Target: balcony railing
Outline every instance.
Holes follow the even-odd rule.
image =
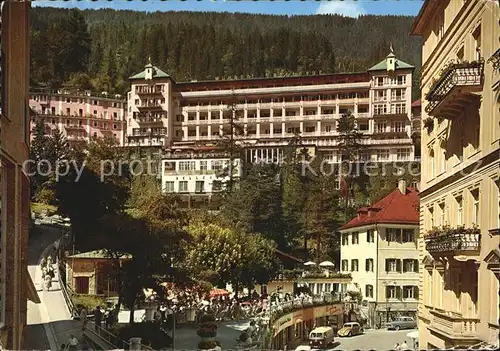
[[[437,254],[454,253],[458,251],[480,251],[480,240],[481,234],[477,233],[447,233],[426,238],[426,249],[429,253],[433,254]]]
[[[446,335],[447,336],[452,339],[472,340],[476,340],[478,336],[476,328],[480,320],[476,318],[467,318],[453,312],[435,309],[435,310],[430,311],[432,317],[430,325],[430,329]]]
[[[457,110],[462,106],[471,103],[466,97],[474,96],[470,93],[480,90],[483,84],[483,77],[484,63],[482,60],[473,62],[453,63],[446,67],[440,77],[431,87],[425,98],[429,102],[425,109],[428,114],[432,116],[438,116],[449,117],[455,115]],[[457,90],[458,94],[449,99],[448,98],[453,90]]]

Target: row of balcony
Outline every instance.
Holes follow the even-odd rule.
[[[369,97],[363,97],[361,98],[357,98],[322,100],[293,101],[260,102],[252,103],[237,103],[234,105],[237,109],[260,108],[268,108],[299,107],[334,106],[338,104],[343,105],[356,104],[369,104]],[[217,110],[231,107],[228,103],[222,103],[220,104],[212,104],[189,106],[182,106],[183,110],[189,111],[210,110],[210,109]]]
[[[462,226],[457,228],[446,227],[440,228],[434,228],[425,236],[426,250],[433,255],[454,255],[461,252],[468,252],[470,253],[479,252],[481,236],[479,228],[466,228]]]
[[[54,113],[47,111],[48,112],[41,113],[35,112],[35,113],[31,115],[32,119],[37,117],[42,118],[62,118],[67,119],[65,118],[73,119],[77,118],[78,119],[96,119],[100,120],[111,121],[124,122],[122,118],[121,117],[105,116],[102,114],[97,115],[91,114],[80,115],[70,114]]]
[[[435,308],[430,311],[432,317],[429,327],[432,331],[445,335],[453,340],[474,341],[478,339],[477,327],[480,322],[480,318],[465,317],[459,314],[450,311],[446,311]]]

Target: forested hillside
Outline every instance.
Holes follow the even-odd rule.
[[[128,89],[127,77],[142,70],[149,55],[154,63],[179,81],[210,79],[229,79],[248,77],[364,71],[387,55],[391,42],[398,57],[420,68],[420,38],[407,36],[413,19],[406,16],[363,16],[357,19],[333,15],[296,16],[187,12],[165,12],[147,13],[132,11],[118,11],[107,9],[82,11],[51,8],[33,8],[31,17],[32,27],[32,84],[56,87],[69,81],[71,85],[82,86],[89,85],[94,88],[123,93]],[[418,69],[414,83],[418,82]]]

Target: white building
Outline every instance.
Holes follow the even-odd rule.
[[[161,177],[162,189],[164,193],[176,193],[193,201],[211,202],[213,195],[220,194],[225,188],[230,180],[229,171],[230,159],[228,153],[213,147],[192,147],[170,149],[163,155],[162,166],[162,175]],[[241,158],[233,158],[233,181],[237,181],[242,175],[243,167]]]
[[[372,325],[380,324],[388,318],[392,318],[400,314],[415,316],[418,304],[418,260],[419,256],[417,246],[419,223],[419,198],[418,191],[411,187],[407,187],[405,181],[401,180],[396,189],[384,198],[368,207],[360,208],[354,218],[340,229],[341,235],[341,273],[351,273],[353,284],[359,288],[364,300],[370,303],[370,311],[369,320]]]
[[[144,70],[131,78],[131,90],[128,95],[127,127],[128,145],[160,145],[171,147],[177,142],[212,143],[231,134],[231,120],[240,126],[241,131],[237,138],[243,142],[246,150],[245,159],[248,163],[264,159],[279,162],[283,156],[283,149],[296,135],[300,135],[302,144],[317,153],[323,153],[333,162],[339,162],[337,123],[341,116],[350,110],[356,118],[358,130],[366,136],[365,143],[366,149],[360,159],[385,162],[396,161],[411,161],[415,158],[411,136],[411,103],[412,75],[414,67],[400,60],[391,52],[385,59],[365,72],[309,76],[260,78],[226,81],[208,81],[176,82],[166,73],[149,63]]]

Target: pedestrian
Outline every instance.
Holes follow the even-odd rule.
[[[101,327],[102,319],[102,313],[100,307],[101,306],[97,306],[94,311],[94,315],[95,329],[96,332],[99,332],[99,328]]]
[[[67,348],[71,351],[76,351],[77,349],[78,343],[79,343],[77,338],[73,335],[71,335],[69,339],[69,348]]]
[[[45,258],[42,258],[40,262],[40,267],[41,269],[45,268],[46,264],[46,262]]]
[[[401,346],[401,350],[408,350],[408,346],[406,342],[406,340],[404,341],[403,342]]]
[[[400,343],[396,343],[395,347],[394,345],[394,350],[399,351],[401,350],[401,348],[399,344]]]
[[[44,279],[45,285],[46,290],[49,291],[50,291],[50,289],[52,285],[52,279],[50,275],[48,274],[46,274]]]
[[[87,325],[88,320],[87,319],[87,311],[85,307],[83,307],[80,312],[80,318],[82,325],[82,334],[85,330]]]
[[[47,263],[47,267],[52,267],[52,258],[50,254],[47,258],[47,262],[45,263]]]

